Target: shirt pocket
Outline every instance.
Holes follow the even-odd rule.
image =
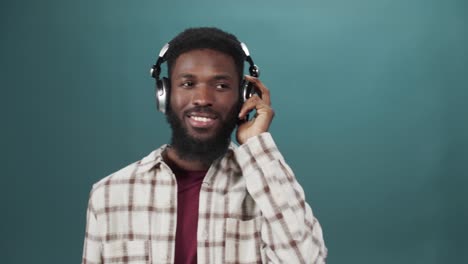
[[[261,216],[250,220],[242,220],[230,218],[226,218],[226,224],[225,231],[226,229],[225,252],[225,263],[236,263],[240,264],[247,263],[263,263],[261,236]]]
[[[103,264],[142,264],[147,264],[151,263],[150,256],[150,245],[149,241],[139,240],[133,241],[116,241],[108,243],[103,243]]]

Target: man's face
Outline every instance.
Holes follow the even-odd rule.
[[[170,103],[168,111],[168,119],[173,131],[172,144],[181,155],[187,158],[203,159],[203,155],[211,156],[207,161],[216,158],[211,155],[220,155],[227,148],[230,136],[237,122],[237,115],[240,108],[239,97],[239,78],[233,58],[226,54],[209,49],[198,49],[181,54],[174,63],[171,74],[171,86]]]

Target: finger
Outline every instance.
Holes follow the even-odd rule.
[[[268,88],[257,78],[249,75],[245,75],[246,80],[254,84],[255,87],[261,91],[262,97],[261,97],[266,104],[271,105],[270,92]]]
[[[244,103],[239,113],[239,119],[244,119],[254,108],[256,111],[256,116],[261,116],[259,115],[266,116],[274,116],[274,112],[272,108],[263,101],[258,95],[254,95],[254,96]]]
[[[257,95],[255,94],[250,98],[243,104],[239,113],[239,118],[243,119],[249,112],[255,109],[258,109],[258,105],[261,103],[263,103],[261,98]]]

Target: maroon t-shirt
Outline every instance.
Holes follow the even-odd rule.
[[[199,197],[202,182],[207,171],[194,171],[174,170],[178,186],[177,222],[175,246],[175,264],[197,264],[197,229],[198,219]]]

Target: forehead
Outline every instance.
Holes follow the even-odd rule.
[[[226,74],[232,74],[234,78],[236,75],[236,66],[233,58],[229,55],[215,50],[209,49],[196,49],[181,54],[175,61],[172,71],[172,77],[177,77],[177,75],[182,74],[188,73],[195,74],[217,74],[221,73]]]

